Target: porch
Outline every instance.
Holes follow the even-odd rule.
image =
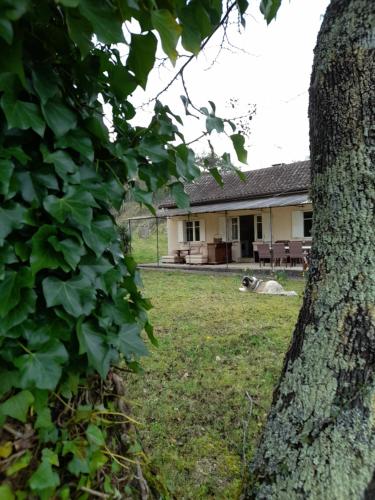
[[[146,263],[137,265],[139,269],[162,270],[160,271],[175,270],[190,272],[219,273],[229,273],[241,275],[253,273],[257,275],[267,276],[271,276],[279,272],[284,272],[291,278],[301,278],[307,272],[303,270],[303,265],[296,265],[292,267],[269,265],[263,265],[260,267],[259,263],[251,262],[235,262],[219,264],[203,264],[169,263],[154,262],[156,263]]]

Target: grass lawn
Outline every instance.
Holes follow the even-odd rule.
[[[178,499],[236,499],[240,491],[244,472],[243,462],[250,459],[270,403],[273,387],[277,379],[302,299],[304,281],[288,281],[285,288],[297,290],[299,297],[282,297],[240,293],[238,289],[241,280],[238,276],[218,275],[213,276],[172,272],[144,271],[145,296],[151,297],[154,307],[150,313],[160,345],[158,349],[152,348],[152,356],[143,360],[144,375],[127,375],[128,395],[133,404],[134,417],[146,424],[139,428],[143,446],[163,480]],[[244,422],[248,422],[248,430],[244,438]],[[253,401],[250,406],[246,391]],[[249,405],[252,409],[249,420]]]
[[[134,234],[132,238],[132,255],[138,263],[157,263],[157,243],[156,232],[152,232],[147,238],[142,238],[138,235]],[[167,242],[167,236],[164,224],[161,228],[159,235],[159,258],[163,255],[167,255],[168,251],[167,250],[168,247]]]

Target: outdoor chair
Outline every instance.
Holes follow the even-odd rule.
[[[301,241],[290,241],[289,244],[289,254],[291,266],[292,266],[296,263],[301,263],[302,265],[305,261],[305,257]]]
[[[281,266],[283,261],[284,261],[286,266],[287,266],[287,259],[288,257],[286,252],[285,245],[284,243],[274,243],[273,248],[273,259],[275,264],[279,263],[279,266]]]
[[[259,258],[260,268],[262,264],[262,261],[269,260],[270,264],[272,263],[272,256],[270,248],[268,244],[258,244],[257,247],[258,254]]]

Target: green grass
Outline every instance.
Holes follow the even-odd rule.
[[[299,297],[262,296],[238,291],[240,280],[238,276],[206,275],[148,271],[143,273],[145,295],[151,298],[154,305],[151,316],[160,345],[158,349],[152,349],[152,356],[142,362],[146,372],[142,376],[130,375],[127,379],[128,395],[133,404],[134,416],[144,424],[140,429],[142,443],[163,480],[178,499],[236,499],[240,491],[244,470],[242,462],[244,452],[248,461],[251,457],[255,443],[269,407],[273,387],[278,378],[284,354],[287,348],[300,306],[303,281],[289,281],[285,288],[297,290]],[[249,415],[249,402],[246,392],[252,397],[252,409],[245,449],[243,445],[244,425]]]
[[[146,238],[142,238],[138,235],[134,234],[132,238],[132,255],[135,259],[137,263],[157,263],[157,243],[156,232],[152,232],[151,235]],[[168,253],[167,248],[167,237],[166,232],[164,227],[162,226],[163,229],[159,232],[159,259],[162,255],[166,255]]]

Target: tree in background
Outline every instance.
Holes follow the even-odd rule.
[[[251,484],[247,494],[248,498],[335,499],[373,499],[375,495],[375,378],[375,233],[374,229],[375,163],[374,130],[375,106],[375,3],[371,0],[331,0],[318,37],[311,80],[309,113],[312,180],[311,194],[314,208],[312,260],[303,304],[298,320],[262,438],[251,467]]]
[[[135,449],[132,459],[128,435],[132,424],[123,400],[123,387],[114,367],[137,369],[139,356],[148,353],[140,335],[144,328],[151,342],[156,342],[146,314],[150,306],[138,289],[140,278],[134,261],[128,256],[123,259],[111,207],[119,208],[126,192],[152,210],[153,192],[166,185],[180,207],[189,204],[182,183],[194,179],[199,173],[192,150],[188,147],[180,130],[182,119],[155,99],[154,115],[146,128],[129,124],[136,112],[130,101],[131,94],[139,86],[145,88],[159,43],[172,62],[176,62],[178,41],[194,57],[235,8],[241,18],[248,2],[240,1],[223,5],[221,0],[186,1],[86,0],[0,0],[0,427],[0,497],[5,500],[16,498],[86,498],[103,493],[118,496],[131,495],[135,481],[143,496],[146,487]],[[235,131],[235,125],[216,116],[212,102],[209,109],[203,108],[208,132],[229,130],[240,161],[246,158],[242,137]],[[110,106],[113,117],[111,135],[104,124],[102,101]],[[131,19],[138,21],[142,32],[124,35],[123,25]],[[123,43],[127,47],[126,62],[117,45]]]

